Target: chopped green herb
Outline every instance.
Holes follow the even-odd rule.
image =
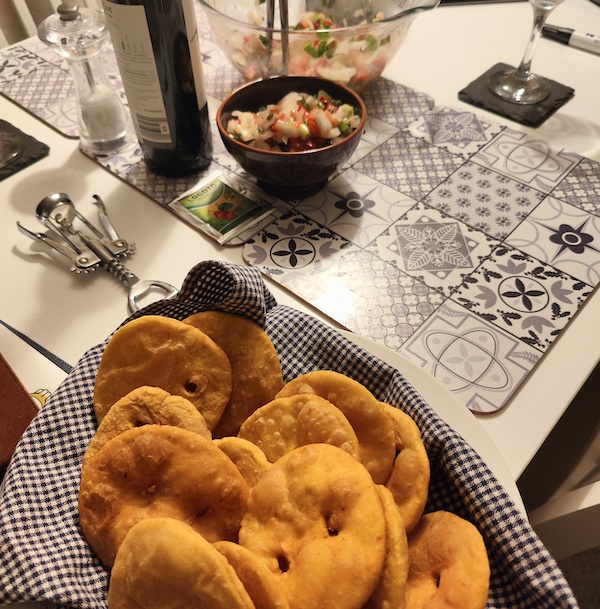
[[[305,140],[309,138],[310,136],[310,130],[307,124],[303,123],[298,126],[298,132],[301,139]]]
[[[310,111],[310,107],[305,98],[303,97],[302,97],[298,100],[298,104],[303,108],[308,111]]]
[[[337,41],[333,40],[328,45],[325,54],[327,58],[331,58],[334,56],[336,48],[337,48]]]
[[[339,122],[337,126],[340,131],[341,135],[346,135],[348,133],[352,130],[348,122],[344,120]]]
[[[304,48],[305,52],[314,58],[320,58],[326,53],[327,49],[327,44],[325,41],[321,40],[316,47],[312,44],[307,44]]]
[[[372,51],[376,50],[378,46],[378,42],[376,38],[371,34],[367,35],[366,40],[368,44],[367,49],[368,47],[368,50]]]

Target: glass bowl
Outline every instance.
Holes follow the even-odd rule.
[[[360,91],[377,79],[401,45],[412,21],[420,13],[435,8],[440,0],[286,0],[279,0],[274,7],[274,17],[270,26],[267,7],[273,7],[274,0],[198,0],[221,49],[240,73],[249,81],[276,75],[316,76],[339,83]],[[282,27],[280,6],[287,6],[287,28]]]

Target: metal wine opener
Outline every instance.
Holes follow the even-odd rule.
[[[110,221],[104,203],[98,195],[93,196],[103,232],[96,227],[77,210],[68,195],[64,193],[54,193],[43,198],[36,208],[36,217],[48,230],[44,233],[30,231],[17,221],[18,228],[21,232],[34,240],[42,242],[66,257],[71,261],[71,271],[78,273],[87,273],[98,268],[103,267],[129,288],[128,301],[129,309],[132,313],[141,310],[137,303],[143,296],[154,290],[164,294],[163,298],[168,299],[175,297],[178,291],[175,287],[165,282],[153,280],[141,280],[119,260],[136,252],[136,247],[120,237]]]

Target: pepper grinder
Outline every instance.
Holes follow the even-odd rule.
[[[75,1],[68,1],[59,5],[56,12],[43,21],[38,28],[38,38],[68,60],[75,85],[77,97],[77,112],[80,137],[80,147],[87,152],[102,154],[115,153],[134,140],[131,116],[107,75],[101,55],[109,34],[103,13],[99,10],[88,8],[80,8]]]

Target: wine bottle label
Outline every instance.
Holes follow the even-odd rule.
[[[189,47],[197,99],[199,109],[203,108],[207,101],[204,86],[204,78],[202,64],[202,58],[199,35],[197,28],[197,23],[194,5],[195,0],[182,0],[183,11]]]
[[[133,121],[138,138],[159,144],[168,144],[172,142],[149,30],[144,6],[114,4],[107,0],[103,0],[105,15],[109,28],[125,91],[131,111]]]

